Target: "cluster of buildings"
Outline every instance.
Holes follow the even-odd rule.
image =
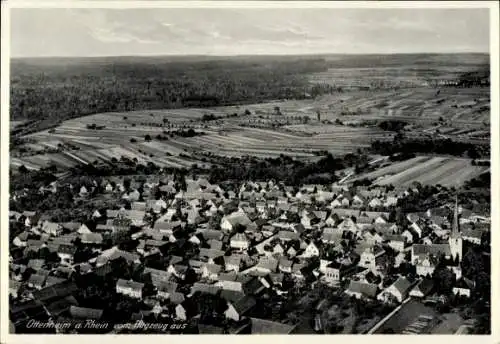
[[[35,210],[27,209],[21,212],[10,211],[10,221],[25,228],[11,240],[9,293],[11,297],[11,321],[15,327],[39,316],[100,319],[107,308],[87,307],[78,289],[74,276],[113,274],[114,262],[119,260],[141,271],[135,279],[117,275],[112,293],[143,306],[141,311],[133,314],[132,319],[142,319],[147,316],[181,322],[200,318],[202,299],[216,297],[224,303],[218,315],[226,323],[235,324],[233,333],[291,333],[297,325],[286,321],[260,318],[259,304],[271,297],[286,298],[292,293],[307,293],[317,283],[326,284],[332,288],[342,288],[346,296],[392,304],[402,303],[409,297],[419,298],[440,297],[433,293],[433,281],[429,277],[443,259],[456,278],[452,292],[469,298],[474,289],[474,283],[462,276],[460,264],[464,254],[463,246],[466,241],[472,245],[480,245],[484,232],[489,230],[489,217],[460,208],[457,204],[429,209],[424,213],[405,214],[405,220],[397,222],[391,212],[400,200],[418,189],[397,193],[382,187],[363,187],[349,188],[337,185],[307,185],[297,189],[272,182],[247,182],[237,186],[213,185],[201,177],[194,180],[187,179],[184,191],[172,180],[153,180],[124,186],[123,180],[105,180],[86,185],[71,185],[77,198],[114,197],[128,206],[114,209],[95,209],[88,214],[87,223],[56,223]],[[207,325],[200,321],[197,329],[202,333],[223,331],[221,323]],[[406,276],[403,267],[414,266],[417,278]],[[57,192],[58,184],[54,184],[36,192]],[[160,265],[149,263],[156,260],[164,262]]]

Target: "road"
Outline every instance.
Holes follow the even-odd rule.
[[[409,297],[403,301],[401,305],[400,305],[385,317],[381,320],[373,327],[369,330],[368,330],[367,334],[373,334],[387,321],[400,310],[403,306],[405,304],[410,300],[410,297]]]

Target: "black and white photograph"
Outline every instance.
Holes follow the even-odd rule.
[[[2,310],[7,315],[2,327],[11,339],[23,334],[115,334],[424,335],[492,335],[494,268],[492,257],[493,197],[499,185],[492,184],[498,132],[498,99],[498,47],[492,59],[492,41],[498,45],[498,2],[466,2],[438,5],[407,2],[352,4],[347,2],[269,3],[204,2],[196,6],[174,2],[105,2],[18,6],[14,0],[2,5],[2,43],[9,51],[2,50],[2,211]]]

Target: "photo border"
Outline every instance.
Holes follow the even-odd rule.
[[[332,8],[490,8],[490,53],[491,83],[491,172],[492,176],[491,213],[491,244],[492,248],[500,245],[500,234],[496,233],[500,224],[500,187],[498,178],[499,174],[500,141],[499,100],[499,32],[498,1],[405,1],[384,2],[376,1],[348,1],[342,2],[314,1],[146,1],[123,0],[119,1],[52,1],[48,0],[28,1],[9,0],[1,2],[1,137],[1,165],[0,210],[1,297],[0,301],[1,309],[0,320],[1,343],[66,343],[70,339],[74,344],[85,343],[91,340],[102,340],[107,343],[115,343],[126,344],[146,339],[152,342],[184,343],[199,340],[199,335],[169,335],[167,340],[164,335],[135,335],[131,336],[115,335],[63,335],[36,335],[8,334],[8,289],[8,263],[9,241],[8,237],[9,163],[9,111],[10,17],[10,9],[15,8],[155,8]],[[491,260],[491,289],[492,294],[491,335],[466,335],[462,336],[440,335],[435,338],[431,335],[406,336],[402,335],[371,335],[367,340],[384,344],[405,342],[409,344],[431,340],[437,343],[449,340],[460,343],[499,343],[500,317],[499,250],[492,249]],[[273,343],[312,340],[326,343],[332,340],[329,335],[301,335],[288,337],[281,335],[250,335],[237,338],[242,344],[256,341]],[[208,344],[231,343],[234,339],[233,335],[210,335],[203,338]],[[367,337],[358,335],[334,335],[334,341],[357,343],[366,343]]]

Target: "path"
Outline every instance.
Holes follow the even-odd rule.
[[[403,301],[401,305],[400,305],[385,317],[381,320],[373,327],[366,333],[368,334],[374,334],[375,330],[376,331],[387,321],[400,310],[403,306],[405,304],[410,300],[410,297],[409,297]]]

